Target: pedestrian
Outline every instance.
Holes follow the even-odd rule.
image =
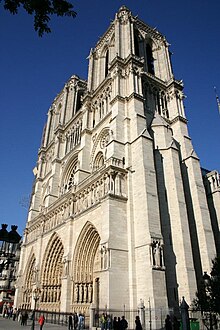
[[[111,329],[111,325],[112,321],[110,315],[107,315],[107,328],[108,330]]]
[[[72,315],[69,315],[68,326],[68,330],[73,330],[73,320]]]
[[[125,316],[122,316],[120,324],[120,328],[123,330],[126,330],[128,327],[128,323],[126,319],[125,320]]]
[[[77,330],[78,326],[78,316],[76,312],[74,312],[73,316],[74,330]]]
[[[40,330],[44,329],[43,328],[43,324],[44,326],[45,319],[44,315],[41,315],[38,321],[38,322],[40,326]]]
[[[78,326],[78,330],[83,330],[84,328],[84,316],[81,314],[79,314]]]
[[[18,310],[17,313],[17,319],[18,323],[21,323],[21,320],[22,314],[20,310]]]
[[[118,319],[117,324],[118,330],[122,330],[121,323],[121,319],[119,316]]]
[[[21,325],[25,326],[25,314],[26,313],[22,312],[21,317]]]
[[[24,325],[26,326],[27,325],[28,315],[27,310],[24,315]]]
[[[106,330],[107,328],[107,314],[106,313],[102,313],[100,320],[101,324],[101,330]]]
[[[167,315],[165,321],[165,329],[168,330],[172,330],[172,325],[170,315]]]
[[[113,330],[118,330],[118,322],[117,317],[114,317],[113,322]]]
[[[136,328],[134,329],[138,330],[142,330],[142,326],[140,321],[140,317],[138,316],[136,316],[135,321]]]
[[[16,319],[17,314],[17,310],[18,309],[14,308],[12,313],[13,317],[13,321],[17,320]]]

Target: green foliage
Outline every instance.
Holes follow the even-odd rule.
[[[4,8],[13,14],[17,14],[20,7],[23,7],[25,11],[29,14],[34,16],[34,29],[38,32],[39,36],[43,36],[44,33],[50,33],[51,31],[50,27],[47,25],[50,20],[50,16],[54,15],[59,16],[66,16],[75,17],[76,13],[73,9],[73,5],[69,2],[65,0],[0,0],[0,2],[4,1]]]
[[[193,304],[193,308],[196,310],[201,310],[202,313],[215,313],[220,314],[220,257],[216,257],[212,262],[213,264],[212,269],[210,273],[210,277],[209,275],[205,273],[202,279],[197,292],[196,293],[196,299],[194,299]]]

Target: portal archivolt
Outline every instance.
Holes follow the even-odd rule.
[[[63,261],[64,248],[61,240],[56,233],[51,238],[49,242],[44,256],[41,275],[42,293],[40,303],[40,309],[54,310],[58,311],[60,306],[61,284],[61,280],[63,269],[63,264],[62,259]]]
[[[87,223],[84,227],[78,239],[74,255],[74,281],[73,300],[73,304],[74,308],[84,305],[85,307],[96,300],[95,293],[95,289],[94,284],[97,280],[94,273],[100,270],[99,251],[98,247],[100,242],[100,237],[95,227],[91,223]]]
[[[24,282],[23,297],[22,302],[23,300],[22,307],[23,308],[29,309],[31,308],[32,294],[33,286],[35,282],[35,278],[36,274],[35,275],[36,265],[36,259],[33,253],[31,257],[29,260],[26,272],[25,280]]]

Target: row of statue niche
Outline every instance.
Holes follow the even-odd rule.
[[[23,302],[26,303],[30,303],[32,295],[32,289],[26,289],[23,294]]]
[[[60,301],[61,291],[60,287],[45,287],[42,293],[41,300],[43,302],[58,302]]]
[[[75,209],[76,213],[81,211],[85,209],[91,205],[95,204],[99,199],[105,195],[110,192],[114,192],[118,195],[120,193],[119,188],[120,184],[116,179],[121,180],[120,176],[116,173],[111,173],[108,175],[106,175],[94,184],[88,189],[76,197],[76,205]],[[117,182],[118,182],[118,186],[117,187]]]
[[[152,256],[153,266],[154,266],[158,268],[160,268],[164,266],[163,257],[163,249],[159,241],[153,241],[152,246]]]
[[[93,287],[92,283],[75,283],[74,288],[74,302],[77,303],[91,303],[92,301],[93,291]]]

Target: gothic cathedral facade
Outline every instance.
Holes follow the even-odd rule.
[[[130,309],[136,308],[141,299],[145,302],[150,300],[152,308],[176,308],[183,295],[189,304],[195,296],[198,282],[204,271],[210,272],[213,259],[219,251],[220,200],[220,186],[218,171],[207,172],[201,171],[200,163],[189,137],[183,102],[184,97],[182,81],[175,80],[172,69],[168,43],[162,34],[132,15],[129,9],[123,6],[118,11],[108,29],[90,52],[87,82],[74,74],[55,99],[49,110],[35,170],[35,179],[22,248],[15,303],[17,307],[33,308],[33,289],[41,287],[41,295],[38,303],[40,309],[65,312],[82,311],[87,313],[91,304],[100,309],[105,307],[119,309],[123,306]]]

